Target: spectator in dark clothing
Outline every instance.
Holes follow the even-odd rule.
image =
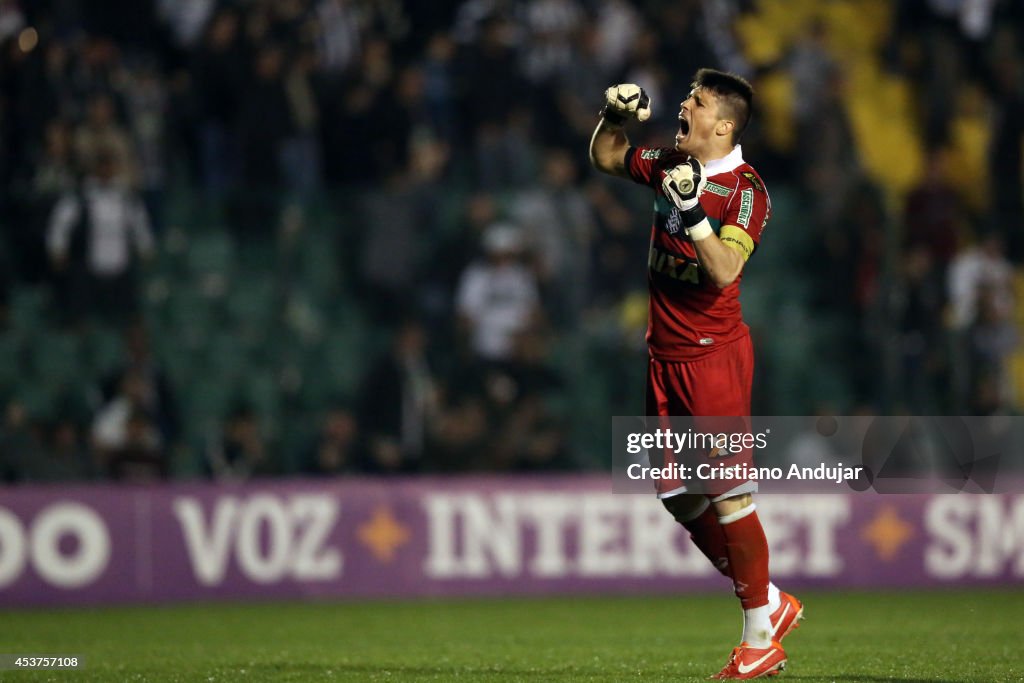
[[[441,139],[450,144],[456,143],[459,130],[459,123],[455,109],[455,79],[453,66],[456,50],[454,43],[447,35],[440,33],[431,37],[426,49],[423,68],[425,112],[432,128]]]
[[[517,55],[511,44],[510,35],[514,33],[514,27],[506,18],[495,16],[484,21],[478,43],[465,47],[460,58],[459,99],[467,130],[473,131],[476,149],[476,177],[480,186],[488,189],[519,185],[528,179],[532,162],[530,157],[529,112],[529,91],[516,63]],[[503,78],[494,78],[497,73],[505,74]]]
[[[235,480],[246,479],[257,476],[274,474],[275,469],[271,460],[268,444],[257,416],[250,408],[243,406],[233,410],[221,432],[215,436],[205,449],[205,468],[207,475],[218,480]]]
[[[117,481],[148,481],[164,479],[168,476],[168,464],[162,447],[155,437],[156,427],[151,418],[145,411],[136,409],[127,418],[124,444],[108,453],[107,470],[109,477]]]
[[[217,14],[211,21],[202,45],[197,52],[192,72],[195,78],[195,100],[200,108],[197,114],[202,176],[206,191],[215,194],[222,193],[238,182],[240,146],[234,126],[241,99],[240,89],[244,87],[246,72],[245,52],[239,33],[239,18],[235,10],[225,9]]]
[[[925,175],[921,183],[908,194],[905,206],[904,219],[906,248],[924,247],[937,267],[944,271],[959,247],[958,227],[964,218],[964,208],[956,190],[949,181],[949,152],[945,149],[938,149],[930,153],[926,163]]]
[[[285,144],[296,132],[286,89],[284,72],[285,60],[283,49],[275,44],[260,48],[254,59],[254,77],[244,90],[238,114],[238,127],[242,152],[241,156],[245,189],[236,197],[232,207],[232,227],[241,241],[256,235],[267,236],[273,234],[278,225],[282,198],[279,192],[284,178]]]
[[[15,482],[24,480],[31,469],[31,464],[44,457],[44,445],[36,428],[21,402],[17,400],[11,400],[6,404],[3,417],[3,422],[0,426],[0,482]]]
[[[547,363],[548,347],[544,334],[536,330],[529,330],[517,335],[513,356],[506,365],[485,367],[485,385],[490,411],[498,436],[488,455],[493,459],[492,468],[527,471],[568,469],[571,464],[568,454],[568,441],[562,416],[555,405],[564,387],[562,379]]]
[[[138,189],[140,184],[137,153],[133,140],[127,130],[121,123],[117,115],[116,104],[112,95],[104,92],[92,96],[88,102],[86,119],[74,131],[74,146],[76,158],[82,169],[88,170],[97,168],[109,157],[111,161],[113,178],[119,185],[134,191]]]
[[[282,178],[281,158],[282,144],[294,131],[293,124],[284,82],[284,52],[280,46],[270,45],[261,48],[255,58],[253,79],[245,90],[240,106],[239,117],[244,165],[244,178],[248,187],[268,189],[279,185]]]
[[[997,291],[991,287],[983,285],[977,291],[977,314],[975,320],[968,330],[968,340],[969,354],[965,361],[969,364],[971,395],[976,402],[979,396],[988,395],[995,409],[1006,410],[1012,406],[1013,398],[1012,374],[1008,370],[1008,363],[1019,342],[1019,334],[1009,311],[1000,305]]]
[[[78,424],[64,415],[48,427],[48,447],[41,453],[41,457],[35,463],[31,463],[25,478],[40,481],[69,481],[89,479],[93,477],[94,469]]]
[[[351,411],[342,405],[335,405],[323,416],[315,443],[309,448],[302,466],[304,473],[317,476],[335,476],[354,473],[360,470],[362,456],[360,449],[360,436],[357,420]]]
[[[390,351],[376,362],[364,380],[363,398],[360,414],[360,423],[365,431],[368,454],[368,470],[378,472],[410,471],[419,468],[429,434],[429,428],[437,414],[437,399],[434,379],[425,354],[427,341],[424,329],[418,322],[406,321],[396,333]]]
[[[143,379],[145,390],[142,397],[143,408],[153,419],[164,444],[172,444],[176,442],[180,428],[179,416],[173,387],[152,351],[146,326],[138,322],[127,327],[124,333],[124,346],[127,356],[127,361],[124,367],[104,382],[104,393],[108,400],[116,395],[122,378],[129,373],[133,373]]]
[[[315,52],[304,46],[290,62],[284,81],[294,133],[283,142],[281,155],[286,187],[300,196],[305,196],[320,187],[322,162],[317,137],[319,128],[322,122],[312,83],[312,76],[315,65]]]
[[[45,235],[47,222],[55,204],[64,195],[74,191],[78,182],[73,151],[71,129],[67,122],[60,118],[54,118],[46,123],[41,140],[33,147],[31,169],[26,174],[26,193],[15,200],[9,210],[7,227],[10,252],[19,255],[14,264],[19,282],[44,282],[49,269]]]
[[[333,124],[322,127],[321,134],[325,150],[325,174],[329,180],[360,186],[372,185],[391,177],[405,169],[408,156],[408,131],[402,129],[403,114],[395,102],[395,72],[389,44],[382,39],[369,40],[363,50],[358,69],[348,77],[320,79],[318,88],[325,119]]]
[[[938,389],[946,383],[947,372],[943,346],[936,341],[943,339],[942,314],[944,302],[943,271],[936,268],[927,248],[918,245],[904,257],[901,287],[897,291],[896,299],[899,309],[900,348],[903,376],[903,399],[905,408],[913,414],[941,414],[935,411],[947,408],[935,404],[936,399],[944,394]]]
[[[510,38],[515,29],[509,20],[500,16],[492,16],[483,23],[478,42],[465,46],[459,59],[460,75],[460,93],[466,121],[470,130],[478,130],[482,126],[502,126],[507,122],[510,112],[523,103],[527,88],[517,65],[517,56]],[[494,74],[508,74],[508,78],[496,79]]]
[[[147,377],[134,369],[129,369],[122,375],[118,392],[97,413],[92,426],[92,443],[97,469],[112,476],[126,475],[133,467],[132,463],[142,464],[144,469],[155,475],[164,472],[166,468],[161,458],[165,444],[150,411],[155,402],[155,390]]]
[[[994,119],[989,156],[989,166],[992,182],[992,225],[1016,227],[1007,232],[1009,255],[1018,262],[1024,259],[1024,235],[1019,228],[1024,220],[1024,198],[1021,191],[1024,171],[1024,151],[1020,142],[1024,136],[1024,61],[1015,47],[1013,39],[1001,33],[999,46],[994,73],[996,93]]]
[[[594,272],[592,279],[594,285],[590,294],[590,304],[599,310],[609,308],[619,303],[626,294],[644,285],[636,282],[634,264],[636,254],[644,253],[649,237],[635,228],[632,215],[606,181],[594,180],[587,186],[587,197],[597,224],[598,236],[590,241],[591,256]]]
[[[10,298],[14,280],[13,272],[6,255],[0,254],[0,331],[4,331],[8,329],[10,321]]]
[[[48,211],[52,205],[62,194],[74,189],[76,179],[70,126],[62,119],[56,118],[46,124],[42,147],[34,160],[34,172],[31,184],[31,193],[36,200],[45,204]]]
[[[430,465],[432,470],[442,472],[483,471],[499,469],[498,464],[491,456],[490,447],[493,443],[494,433],[490,426],[485,399],[481,393],[456,384],[447,388],[445,405],[435,424],[435,435],[432,443]]]

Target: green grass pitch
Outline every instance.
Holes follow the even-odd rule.
[[[2,681],[201,681],[207,683],[245,681],[450,681],[479,682],[702,681],[721,667],[739,634],[740,614],[734,598],[724,593],[712,596],[547,598],[529,599],[383,602],[220,604],[155,607],[6,611],[0,624],[0,653],[85,655],[85,671],[0,672]],[[790,659],[788,668],[775,682],[975,681],[989,683],[1024,680],[1024,644],[1019,627],[1024,608],[1023,591],[934,592],[819,592],[803,594],[808,618],[785,642]]]

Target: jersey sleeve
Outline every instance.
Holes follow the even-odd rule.
[[[669,167],[668,163],[674,151],[670,148],[646,147],[631,147],[626,151],[625,162],[625,167],[629,176],[634,182],[657,189],[661,184],[663,175],[659,172]]]
[[[771,206],[768,194],[760,182],[740,182],[739,191],[732,196],[721,221],[722,228],[719,236],[722,241],[739,248],[746,259],[752,254],[761,240],[762,233],[771,215]]]

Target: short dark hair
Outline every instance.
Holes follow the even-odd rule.
[[[719,97],[719,105],[725,108],[725,114],[734,121],[735,125],[732,136],[732,144],[737,144],[748,125],[753,112],[753,88],[749,82],[739,75],[708,68],[701,68],[695,75],[691,88],[700,88],[712,91]]]

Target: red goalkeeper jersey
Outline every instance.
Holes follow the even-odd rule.
[[[650,299],[647,339],[650,355],[660,360],[683,361],[699,358],[746,334],[748,329],[742,319],[738,290],[742,274],[728,287],[720,290],[699,266],[693,244],[686,238],[679,211],[663,193],[661,185],[665,171],[685,161],[688,156],[671,148],[632,147],[626,153],[625,166],[633,181],[654,188],[655,200],[648,264]],[[771,214],[771,203],[761,178],[752,167],[743,160],[741,146],[736,146],[727,157],[709,162],[704,170],[708,180],[700,202],[716,234],[729,245],[737,247],[748,258],[759,245],[762,232]]]

